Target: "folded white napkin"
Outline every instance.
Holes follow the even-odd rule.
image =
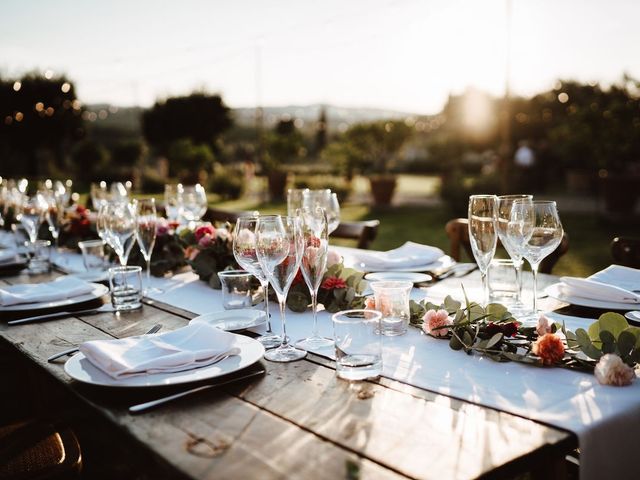
[[[640,269],[633,268],[619,265],[611,265],[608,267],[590,276],[588,279],[615,286],[631,291],[636,290],[640,290]]]
[[[587,279],[574,277],[561,277],[561,290],[565,295],[582,297],[594,300],[607,301],[622,303],[627,303],[631,305],[640,304],[640,295],[629,290],[608,282],[599,281],[595,280],[591,277]],[[640,290],[640,283],[636,286]]]
[[[176,372],[209,365],[218,361],[224,356],[240,354],[240,350],[234,346],[236,340],[235,335],[216,328],[204,323],[195,323],[168,333],[152,335],[146,335],[115,340],[102,340],[85,342],[78,348],[92,364],[115,379],[145,374]]]
[[[355,266],[369,271],[376,270],[384,270],[394,268],[404,268],[408,269],[426,265],[434,262],[444,255],[444,252],[438,248],[413,242],[407,242],[400,247],[385,252],[361,250],[356,251],[352,255],[355,260]]]
[[[0,287],[0,306],[6,306],[42,302],[49,302],[71,298],[91,292],[95,288],[92,284],[77,278],[66,276],[62,276],[51,282],[35,284],[23,284]]]

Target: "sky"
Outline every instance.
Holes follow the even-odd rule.
[[[301,105],[320,103],[356,107],[375,107],[424,114],[438,113],[449,95],[473,87],[502,96],[507,76],[513,93],[527,95],[548,89],[560,78],[609,83],[620,79],[624,71],[640,79],[639,32],[640,0],[206,0],[109,0],[3,0],[0,21],[0,76],[13,78],[31,70],[67,75],[75,84],[78,97],[82,102],[148,106],[158,99],[199,90],[220,93],[230,107]],[[506,28],[510,1],[510,29]]]

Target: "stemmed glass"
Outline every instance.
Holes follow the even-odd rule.
[[[181,195],[182,216],[189,223],[194,223],[200,220],[206,212],[208,203],[205,190],[200,184],[192,186],[187,186],[183,187]]]
[[[503,195],[498,197],[498,220],[497,224],[498,230],[498,236],[502,244],[512,260],[514,265],[516,276],[516,295],[513,304],[509,306],[512,313],[516,313],[514,309],[521,310],[524,306],[522,302],[522,272],[524,263],[523,256],[515,246],[511,245],[507,231],[508,224],[510,220],[511,212],[513,204],[516,200],[524,200],[531,201],[534,196],[527,194],[516,194],[514,195]]]
[[[92,183],[90,187],[90,195],[92,203],[93,210],[98,211],[101,205],[108,203],[109,199],[109,193],[107,189],[107,185],[105,181],[102,181],[98,183]]]
[[[54,241],[56,255],[60,252],[59,245],[59,241],[60,231],[64,216],[63,197],[58,193],[52,190],[47,192],[45,199],[47,204],[45,215],[46,220],[48,224],[48,229]]]
[[[470,195],[468,210],[468,219],[469,237],[472,250],[475,259],[481,273],[483,291],[484,303],[487,304],[489,299],[488,288],[487,270],[495,254],[497,239],[496,225],[497,221],[497,197],[494,195]]]
[[[265,273],[262,268],[257,256],[256,243],[256,227],[258,220],[258,215],[246,216],[238,218],[235,228],[235,233],[233,237],[233,251],[235,259],[241,267],[256,277],[260,283],[262,287],[264,299],[264,306],[267,322],[267,333],[258,339],[267,348],[274,348],[280,345],[282,339],[272,331],[269,310],[268,290],[269,284]]]
[[[557,248],[562,241],[563,229],[558,213],[555,201],[535,201],[524,199],[526,200],[516,200],[512,206],[510,220],[507,227],[507,235],[512,246],[530,263],[533,274],[533,299],[532,314],[524,320],[537,320],[537,276],[540,262]]]
[[[299,221],[298,217],[260,216],[256,226],[256,247],[258,259],[276,293],[280,307],[282,327],[281,344],[275,349],[266,352],[265,359],[278,362],[290,362],[306,357],[306,351],[296,348],[289,343],[286,333],[286,324],[285,311],[287,294],[300,265],[303,247]]]
[[[154,198],[135,200],[136,214],[136,224],[137,228],[136,233],[138,245],[146,263],[146,273],[147,285],[145,289],[145,295],[152,293],[163,293],[161,289],[151,287],[151,279],[150,270],[151,258],[156,238],[156,230],[158,221]]]
[[[38,232],[43,220],[44,220],[47,207],[47,204],[42,194],[39,193],[31,197],[23,195],[22,200],[18,205],[17,220],[19,220],[27,233],[29,240],[32,245],[36,242],[38,236]]]
[[[165,212],[166,216],[169,221],[178,221],[182,214],[182,210],[181,199],[183,187],[181,184],[166,184],[164,188],[164,192]]]
[[[116,203],[109,203],[106,207],[104,212],[107,232],[107,240],[109,244],[114,250],[119,259],[121,266],[126,266],[128,261],[128,257],[136,239],[136,230],[137,230],[135,209],[133,204],[125,202],[118,202]]]
[[[318,291],[327,267],[328,239],[328,225],[325,210],[319,206],[312,210],[305,208],[300,211],[300,220],[303,243],[303,251],[300,269],[311,295],[313,315],[313,328],[311,336],[296,343],[296,346],[305,350],[333,346],[333,340],[320,336],[318,331],[317,314],[317,299]]]
[[[287,214],[290,216],[295,216],[297,211],[303,207],[303,197],[305,192],[310,190],[306,188],[297,188],[295,189],[289,189],[287,192]]]
[[[340,208],[338,199],[336,194],[332,193],[330,189],[321,189],[317,190],[307,190],[303,191],[303,199],[302,206],[308,208],[312,209],[318,206],[324,208],[326,213],[328,224],[328,233],[331,234],[338,226],[340,222]]]

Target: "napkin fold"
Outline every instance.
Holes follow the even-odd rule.
[[[53,281],[44,283],[34,284],[23,284],[0,287],[0,306],[8,306],[22,304],[57,301],[82,295],[91,292],[94,288],[93,284],[77,278],[66,276],[62,276]]]
[[[640,304],[640,295],[621,287],[611,283],[615,280],[615,274],[613,278],[609,277],[609,282],[604,282],[592,279],[595,275],[589,278],[565,277],[561,277],[561,290],[565,295],[582,297],[594,300],[615,302],[620,303],[627,303],[631,305],[636,305]],[[638,283],[636,288],[640,289],[640,283]]]
[[[422,266],[434,262],[444,255],[444,252],[439,248],[408,241],[400,247],[385,252],[360,250],[352,254],[357,266],[366,270],[371,271],[404,268],[409,269]]]
[[[206,366],[217,362],[225,356],[240,354],[239,348],[235,347],[235,335],[203,323],[195,323],[170,332],[159,334],[138,336],[115,340],[105,340],[89,341],[80,345],[79,349],[92,364],[115,379],[147,374],[176,372]]]

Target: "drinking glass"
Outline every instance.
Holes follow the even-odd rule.
[[[267,277],[261,266],[257,256],[256,245],[256,226],[258,221],[259,215],[239,217],[236,223],[233,239],[233,250],[234,256],[239,265],[257,278],[261,285],[263,291],[264,301],[264,306],[267,322],[267,330],[265,335],[261,336],[258,340],[267,348],[273,348],[278,347],[281,343],[281,337],[273,332],[270,319],[269,308],[268,289],[269,285]]]
[[[156,232],[158,221],[154,198],[135,200],[136,216],[136,234],[137,242],[146,264],[146,283],[145,294],[154,293],[162,293],[161,289],[151,287],[151,282],[150,267],[152,254],[156,238]]]
[[[265,359],[278,362],[289,362],[301,359],[306,356],[306,351],[297,348],[290,344],[286,332],[286,298],[290,287],[300,265],[302,252],[302,238],[298,217],[267,216],[259,216],[256,228],[256,247],[258,259],[272,286],[276,293],[279,302],[282,326],[281,344],[275,349],[266,352]]]
[[[51,243],[47,240],[37,240],[34,242],[26,242],[25,246],[27,249],[27,253],[29,258],[28,267],[28,272],[31,274],[38,274],[45,273],[50,271],[50,249]]]
[[[487,276],[487,270],[491,261],[494,257],[497,243],[497,234],[496,230],[497,216],[497,197],[494,195],[472,195],[469,200],[468,217],[469,238],[473,254],[481,274],[484,302],[486,305],[489,300]]]
[[[114,267],[109,269],[109,278],[111,293],[111,299],[114,309],[118,311],[127,311],[142,308],[142,292],[141,267],[137,266],[122,266],[120,267]]]
[[[320,336],[318,331],[317,314],[317,299],[318,291],[327,268],[328,240],[328,228],[326,215],[324,209],[319,206],[314,209],[304,208],[300,211],[300,223],[303,242],[303,249],[300,269],[311,296],[313,315],[313,328],[311,336],[297,342],[296,347],[306,350],[325,347],[333,345],[333,340]]]
[[[507,227],[510,219],[511,211],[514,201],[519,200],[524,200],[531,201],[534,196],[527,194],[517,194],[513,195],[503,195],[498,197],[498,209],[497,226],[498,236],[505,249],[512,260],[515,271],[517,292],[509,306],[512,314],[518,310],[522,310],[524,306],[522,302],[522,271],[524,263],[523,258],[516,247],[510,244],[507,232]]]
[[[558,213],[555,201],[521,200],[516,200],[512,207],[510,220],[507,229],[507,234],[511,243],[530,264],[533,274],[533,302],[531,315],[521,319],[537,321],[537,275],[540,262],[557,248],[562,241],[563,229]]]
[[[107,185],[105,181],[101,181],[98,183],[91,183],[90,190],[90,195],[92,203],[93,210],[98,211],[101,205],[106,204],[109,200],[109,193],[107,189]]]
[[[100,271],[104,269],[105,261],[104,244],[104,240],[89,240],[77,242],[81,251],[84,265],[87,272],[93,272],[97,270]]]
[[[303,205],[303,198],[304,192],[308,191],[308,189],[304,188],[302,189],[289,189],[287,193],[287,214],[290,216],[295,216],[298,209],[302,209]]]
[[[110,187],[110,200],[113,202],[127,202],[129,198],[129,189],[123,183],[119,182],[113,182]],[[129,182],[126,183],[130,186]]]
[[[137,228],[135,208],[132,203],[120,202],[108,204],[105,211],[105,217],[108,241],[110,245],[116,253],[122,266],[126,266],[130,252],[136,239],[136,232]]]
[[[378,281],[369,283],[374,293],[375,299],[376,310],[381,312],[382,316],[381,322],[382,334],[386,336],[396,336],[406,334],[410,318],[410,295],[413,288],[413,283],[408,281]]]
[[[32,244],[37,240],[38,232],[41,224],[45,217],[47,205],[42,194],[39,193],[31,197],[24,195],[22,197],[22,202],[18,205],[17,218],[24,228],[28,235],[29,239]]]
[[[54,241],[54,245],[56,253],[59,253],[59,241],[60,231],[64,217],[64,208],[63,199],[59,194],[52,190],[49,190],[44,196],[47,206],[46,205],[45,218],[48,225],[48,229]]]
[[[341,378],[348,380],[360,380],[377,377],[382,373],[382,355],[381,312],[373,310],[349,310],[336,313],[332,316],[334,330],[336,362],[336,374]]]
[[[324,208],[327,216],[329,234],[331,234],[338,226],[340,222],[340,208],[337,195],[333,194],[330,189],[321,189],[317,190],[307,190],[303,192],[303,202],[302,206],[308,208],[312,209],[318,206]]]
[[[182,216],[190,224],[199,221],[206,212],[208,203],[205,190],[201,185],[197,184],[193,186],[184,186],[181,195]]]
[[[164,191],[165,213],[168,220],[173,221],[178,221],[182,214],[182,210],[181,199],[183,186],[180,184],[165,184]]]
[[[252,290],[251,286],[253,274],[244,270],[225,270],[218,273],[222,288],[223,308],[227,310],[251,308],[252,304]]]

